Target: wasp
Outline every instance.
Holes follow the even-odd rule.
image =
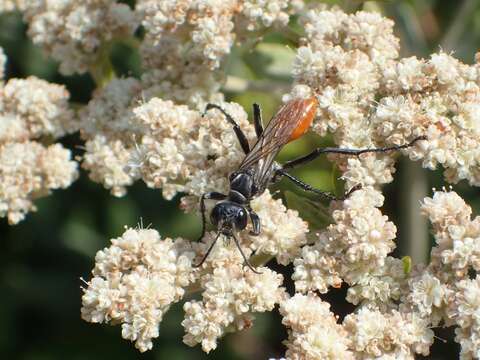
[[[195,267],[200,267],[207,258],[220,235],[233,238],[246,264],[253,272],[258,273],[249,262],[240,245],[237,232],[245,229],[249,218],[252,224],[251,235],[258,236],[261,232],[261,222],[259,217],[252,209],[250,205],[251,200],[263,193],[270,184],[284,177],[291,181],[304,190],[318,194],[331,200],[343,200],[360,186],[354,187],[341,198],[337,198],[330,194],[314,188],[287,172],[289,170],[313,160],[322,154],[332,153],[358,156],[364,153],[377,152],[385,152],[403,149],[410,147],[419,140],[426,140],[423,135],[404,145],[378,148],[356,149],[326,147],[316,149],[306,155],[287,162],[281,165],[273,161],[284,145],[300,137],[307,131],[314,119],[318,108],[318,102],[315,96],[304,99],[293,99],[283,105],[273,117],[264,130],[262,123],[261,110],[259,104],[253,104],[253,114],[254,126],[257,140],[251,149],[243,131],[231,116],[222,108],[218,105],[210,103],[206,106],[205,113],[213,108],[221,112],[232,126],[245,156],[238,169],[229,175],[230,190],[228,194],[213,192],[204,193],[200,200],[200,207],[202,219],[202,231],[199,241],[204,237],[206,230],[205,200],[212,200],[219,201],[214,207],[210,215],[211,223],[217,227],[217,236],[210,245],[202,259]]]

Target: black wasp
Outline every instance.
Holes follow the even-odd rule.
[[[206,230],[205,203],[206,199],[221,201],[215,205],[210,215],[211,222],[217,227],[217,235],[200,262],[194,267],[200,267],[206,259],[221,234],[233,238],[247,266],[254,272],[258,273],[249,262],[240,245],[236,232],[246,229],[249,217],[253,225],[250,235],[259,235],[261,231],[260,217],[250,208],[250,200],[263,193],[269,184],[274,180],[285,177],[304,190],[316,193],[332,200],[342,200],[359,187],[351,189],[343,198],[338,199],[331,195],[314,188],[285,171],[317,158],[321,154],[332,153],[350,155],[358,155],[369,152],[384,152],[407,148],[413,145],[416,141],[427,139],[422,136],[405,145],[379,148],[363,149],[331,148],[317,148],[310,153],[281,165],[273,161],[283,146],[304,134],[310,126],[315,116],[318,106],[318,101],[314,96],[306,99],[294,99],[283,105],[263,130],[260,107],[257,103],[253,105],[254,124],[257,140],[252,149],[245,135],[239,126],[231,116],[219,106],[215,104],[207,104],[205,112],[211,109],[217,109],[223,113],[227,121],[231,124],[245,154],[245,157],[237,170],[230,174],[230,190],[228,195],[217,192],[206,193],[201,196],[200,205],[202,217],[202,233],[199,240],[203,238]]]

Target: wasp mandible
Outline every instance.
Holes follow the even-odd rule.
[[[228,195],[217,192],[209,192],[202,195],[200,201],[200,208],[202,216],[202,232],[199,241],[204,237],[206,229],[205,203],[207,199],[220,201],[214,207],[210,215],[210,219],[213,225],[217,227],[217,235],[200,262],[194,266],[199,268],[204,262],[221,234],[233,238],[246,264],[253,272],[258,273],[249,262],[242,249],[236,233],[245,229],[249,218],[252,224],[251,235],[258,236],[261,231],[261,224],[259,216],[252,210],[250,203],[253,198],[262,194],[270,183],[279,179],[285,177],[304,190],[318,194],[331,200],[343,200],[360,187],[354,187],[341,198],[337,198],[330,194],[314,188],[288,173],[287,170],[311,161],[320,155],[330,153],[350,155],[358,155],[370,152],[385,152],[408,148],[419,140],[426,140],[424,136],[418,137],[409,143],[404,145],[378,148],[360,149],[336,148],[328,147],[315,149],[309,154],[287,162],[281,165],[273,161],[284,145],[300,137],[308,130],[317,112],[318,104],[317,98],[313,96],[305,99],[293,99],[283,105],[263,130],[261,111],[259,104],[253,104],[254,128],[258,139],[251,149],[247,138],[235,120],[221,107],[211,103],[207,104],[205,112],[215,108],[223,113],[227,121],[231,124],[245,155],[243,160],[236,171],[229,175],[230,189]]]

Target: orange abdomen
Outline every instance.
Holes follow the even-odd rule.
[[[308,130],[312,123],[317,111],[318,107],[318,102],[315,96],[310,97],[310,98],[302,100],[300,107],[304,109],[298,121],[298,125],[292,133],[289,139],[289,142],[294,140],[298,138],[304,134]]]

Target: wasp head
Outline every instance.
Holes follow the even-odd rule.
[[[231,236],[234,230],[241,230],[245,229],[248,220],[247,213],[246,209],[242,206],[233,202],[229,201],[225,201],[216,204],[211,213],[211,220],[214,225],[217,226],[218,230],[225,235]]]

